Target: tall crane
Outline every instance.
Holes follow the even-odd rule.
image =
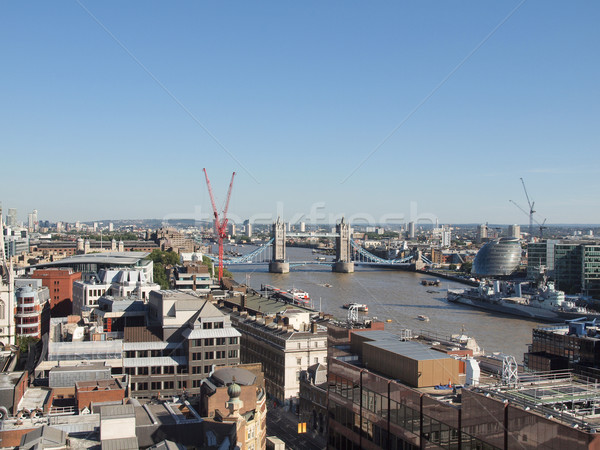
[[[529,207],[529,235],[533,237],[533,222],[534,220],[533,215],[536,211],[534,210],[534,206],[535,202],[530,201],[526,187],[523,178],[521,177],[520,179],[522,183],[523,187]]]
[[[540,235],[540,239],[544,238],[543,237],[543,230],[548,228],[545,225],[547,219],[544,219],[542,223],[539,223],[534,217],[533,220],[539,227]],[[512,200],[508,200],[512,203],[524,213],[527,215],[531,215],[527,211],[518,204]],[[531,230],[530,232],[530,237],[531,235]]]
[[[228,223],[227,214],[234,178],[236,173],[233,171],[230,183],[225,204],[220,219],[215,201],[211,185],[206,169],[204,168],[204,172],[214,215],[215,231],[218,239],[219,253],[219,268],[218,279],[220,283],[223,275],[223,258],[224,254],[223,247],[223,241],[227,234],[227,225]]]

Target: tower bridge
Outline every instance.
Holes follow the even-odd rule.
[[[351,238],[350,225],[343,219],[336,225],[336,233],[286,233],[284,222],[279,217],[272,227],[272,238],[267,242],[249,254],[223,260],[225,266],[248,264],[268,264],[270,273],[288,273],[291,267],[296,267],[306,265],[326,265],[331,267],[333,272],[344,273],[353,273],[356,265],[387,268],[408,268],[431,263],[418,252],[403,258],[395,259],[387,259],[376,256],[369,252]],[[335,239],[335,259],[331,261],[289,261],[286,252],[286,239],[291,238],[331,238]],[[218,261],[218,257],[208,256],[214,261]],[[272,258],[268,259],[269,250]]]

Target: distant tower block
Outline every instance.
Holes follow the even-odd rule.
[[[415,237],[415,223],[412,221],[408,223],[408,238],[410,239],[414,239]]]
[[[336,225],[336,232],[338,235],[336,238],[336,261],[332,267],[332,271],[342,273],[350,273],[354,272],[354,263],[351,259],[350,228],[349,224],[345,222],[345,218],[342,218],[341,222]]]
[[[269,272],[274,273],[289,273],[289,262],[285,261],[286,257],[285,236],[285,224],[279,217],[276,223],[274,223],[272,228],[274,237],[273,246],[272,260],[269,264]]]

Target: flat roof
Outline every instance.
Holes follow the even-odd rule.
[[[76,264],[88,264],[121,265],[136,265],[141,260],[148,256],[149,252],[107,252],[103,253],[92,253],[72,256],[56,261],[39,264],[33,267],[43,267],[62,266]]]
[[[110,418],[110,419],[123,418],[135,417],[135,413],[134,406],[130,404],[125,405],[115,405],[105,406],[101,407],[100,411],[101,419]]]
[[[84,365],[63,366],[59,366],[53,367],[50,371],[54,373],[57,372],[63,372],[86,371],[110,371],[112,367],[102,364],[82,364]]]
[[[453,358],[444,353],[434,350],[423,344],[411,341],[390,340],[386,340],[365,342],[365,346],[373,347],[388,351],[417,361],[447,359],[453,359]],[[362,353],[367,353],[367,349]]]

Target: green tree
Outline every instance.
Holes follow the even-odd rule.
[[[158,262],[158,263],[155,262],[153,266],[153,274],[154,282],[160,285],[162,289],[169,289],[170,285],[169,281],[165,267],[162,263]]]
[[[154,262],[153,271],[154,282],[160,285],[162,289],[169,289],[170,286],[166,271],[166,266],[170,265],[173,266],[179,264],[179,256],[176,252],[168,251],[162,251],[158,249],[154,249],[147,258]]]
[[[466,273],[470,273],[472,268],[472,262],[466,262],[462,264],[460,269],[461,271]]]
[[[37,338],[28,336],[26,337],[22,337],[22,336],[17,338],[17,346],[22,354],[24,354],[28,352],[30,343],[31,344],[35,344],[40,340]]]
[[[455,271],[457,268],[456,264],[450,264],[449,266],[449,270]]]

